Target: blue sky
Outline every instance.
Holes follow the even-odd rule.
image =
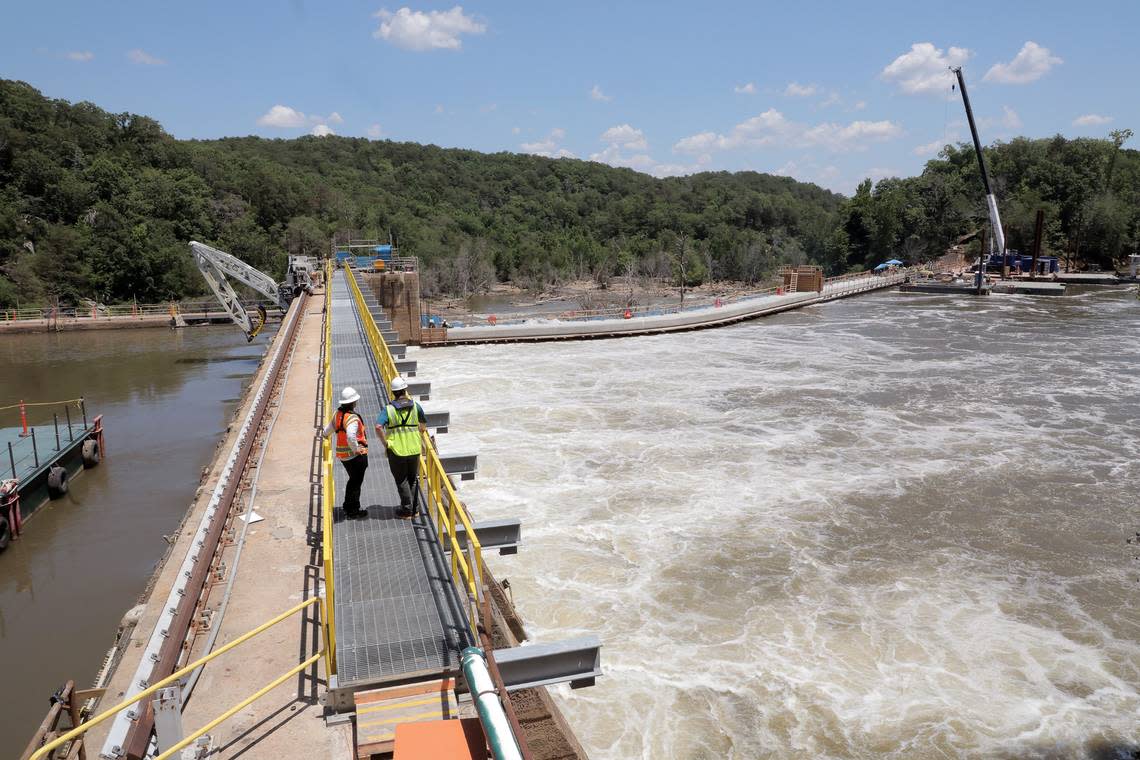
[[[849,194],[862,177],[916,174],[943,142],[969,139],[959,98],[950,89],[949,63],[963,64],[984,143],[1019,135],[1105,136],[1111,128],[1140,128],[1139,2],[811,2],[517,2],[415,3],[351,2],[62,2],[6,3],[0,35],[0,76],[28,81],[51,97],[91,101],[106,109],[152,115],[180,139],[246,135],[293,137],[316,131],[477,149],[576,156],[663,175],[705,170],[754,170],[785,174]]]

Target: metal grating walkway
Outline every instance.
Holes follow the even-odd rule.
[[[374,430],[375,418],[387,394],[368,346],[343,270],[336,270],[332,283],[331,368],[334,402],[345,385],[353,386],[362,396],[357,408],[368,428],[370,447],[369,463],[360,499],[369,512],[367,519],[346,520],[340,507],[347,478],[342,465],[335,465],[336,505],[333,518],[336,646],[338,681],[342,687],[381,683],[422,674],[437,677],[443,671],[458,669],[458,652],[469,643],[465,624],[441,550],[430,525],[420,516],[413,521],[396,518],[399,497]]]

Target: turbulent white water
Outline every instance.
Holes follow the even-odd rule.
[[[520,554],[492,561],[497,575],[510,578],[518,607],[538,641],[596,632],[603,640],[604,675],[592,689],[557,692],[578,735],[594,758],[899,757],[1127,757],[1140,746],[1140,570],[1124,540],[1140,527],[1137,500],[1140,471],[1140,302],[1130,290],[1094,290],[1061,299],[996,296],[980,299],[894,294],[865,296],[716,331],[605,341],[432,350],[417,355],[436,397],[452,409],[452,430],[479,439],[480,474],[462,490],[477,518],[519,516],[525,524]]]

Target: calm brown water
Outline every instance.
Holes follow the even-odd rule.
[[[48,708],[51,693],[69,679],[88,687],[110,646],[123,613],[133,605],[166,547],[162,536],[173,531],[184,514],[243,389],[256,368],[269,336],[263,336],[250,346],[235,328],[216,326],[180,330],[140,329],[0,337],[0,406],[19,400],[46,401],[86,396],[89,414],[105,414],[107,459],[72,481],[69,495],[46,506],[32,518],[23,537],[0,555],[0,720],[0,757],[17,757]],[[13,426],[16,419],[0,418],[0,425]]]

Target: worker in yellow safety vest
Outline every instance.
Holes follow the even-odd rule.
[[[399,517],[412,518],[418,510],[418,470],[421,451],[422,432],[426,432],[426,416],[420,404],[409,397],[407,380],[397,375],[391,382],[391,402],[383,408],[377,417],[375,428],[386,449],[389,466],[400,496]]]
[[[348,476],[342,508],[348,518],[367,517],[367,508],[361,506],[360,499],[361,486],[368,466],[366,429],[362,417],[354,410],[361,395],[351,387],[345,387],[342,391],[338,408],[319,436],[325,438],[335,434],[335,452],[337,459],[341,461]]]

